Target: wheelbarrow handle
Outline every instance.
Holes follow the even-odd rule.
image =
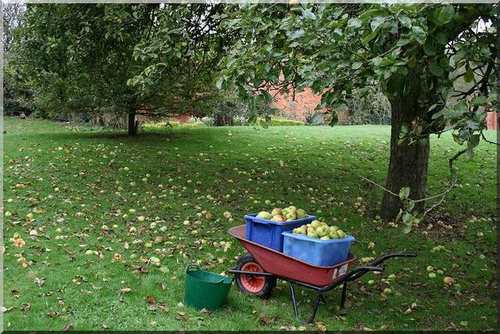
[[[396,253],[391,253],[383,255],[369,263],[370,266],[376,266],[382,263],[386,260],[390,258],[401,257],[415,257],[418,255],[414,252],[394,252]]]
[[[385,268],[377,266],[367,265],[368,266],[363,266],[357,267],[350,271],[343,279],[343,281],[353,281],[357,279],[367,273],[371,271],[376,272],[383,272]]]
[[[355,268],[352,272],[357,271],[366,271],[383,272],[384,270],[384,268],[383,267],[371,266],[363,266]]]
[[[350,272],[348,274],[343,280],[349,281],[353,281],[359,278],[365,274],[371,271],[378,272],[382,272],[384,269],[380,265],[386,260],[390,258],[399,257],[416,257],[416,252],[394,252],[396,253],[391,253],[383,255],[369,263],[365,266],[358,267],[354,269]]]

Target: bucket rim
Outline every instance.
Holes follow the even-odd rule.
[[[218,274],[204,269],[197,265],[188,265],[186,269],[186,274],[195,279],[203,282],[209,284],[228,284],[228,285],[232,283],[232,281],[231,277],[223,275]],[[210,281],[204,280],[194,276],[190,274],[194,272],[202,272],[216,277],[220,279],[215,281]]]

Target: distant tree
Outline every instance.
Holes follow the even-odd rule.
[[[137,130],[136,113],[147,110],[148,114],[162,115],[201,111],[201,105],[217,94],[212,76],[227,39],[220,38],[217,28],[222,10],[221,5],[203,5],[115,4],[46,4],[40,5],[28,4],[24,23],[17,31],[17,69],[37,93],[36,101],[50,111],[101,113],[108,111],[128,114],[128,135],[135,135]]]
[[[155,112],[160,113],[179,113],[188,112],[194,116],[201,117],[211,112],[218,101],[224,99],[226,92],[221,92],[215,85],[215,80],[220,70],[219,63],[235,36],[230,34],[228,29],[221,24],[226,17],[223,4],[177,4],[166,5],[156,13],[155,19],[156,29],[153,29],[147,39],[143,39],[134,49],[134,58],[149,65],[128,81],[129,86],[136,88],[142,92],[142,96],[157,102]]]
[[[6,53],[7,55],[13,43],[14,35],[14,31],[21,23],[23,14],[25,10],[25,5],[22,3],[10,2],[12,3],[5,3],[1,3],[2,8],[3,24],[3,31],[2,40],[5,54]]]
[[[15,54],[11,50],[15,36],[14,31],[22,22],[25,5],[21,3],[2,3],[3,31],[2,40],[4,55],[4,83],[3,87],[4,101],[4,114],[20,113],[24,112],[29,113],[31,108],[32,91],[28,87],[24,86],[20,80],[17,80],[17,76],[10,64],[10,60],[15,58]]]

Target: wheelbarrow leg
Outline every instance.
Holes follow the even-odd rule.
[[[345,308],[345,303],[347,295],[347,281],[346,281],[343,283],[341,300],[340,309],[340,313],[341,315],[345,315],[347,312],[347,310]]]
[[[297,303],[296,299],[295,290],[292,283],[289,280],[288,282],[290,293],[291,300],[294,312],[295,317],[297,321],[301,322],[300,318],[299,317]]]
[[[313,309],[313,311],[308,321],[306,322],[311,323],[314,321],[318,308],[322,299],[324,300],[323,295],[320,293],[319,292],[315,302]]]

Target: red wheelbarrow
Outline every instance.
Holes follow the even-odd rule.
[[[324,300],[325,293],[342,284],[342,295],[340,305],[341,312],[345,311],[344,307],[347,293],[347,284],[359,278],[370,271],[381,272],[385,269],[381,265],[386,259],[397,257],[416,257],[415,253],[398,252],[384,255],[363,266],[351,268],[357,257],[350,254],[347,260],[330,267],[314,266],[275,250],[253,242],[245,238],[245,224],[228,229],[229,234],[239,240],[248,253],[240,257],[236,267],[227,271],[234,274],[237,285],[241,292],[265,298],[269,297],[278,279],[284,280],[288,283],[292,305],[296,319],[300,321],[297,300],[294,285],[301,286],[315,291],[317,294],[312,313],[307,322],[313,322],[320,304]]]

